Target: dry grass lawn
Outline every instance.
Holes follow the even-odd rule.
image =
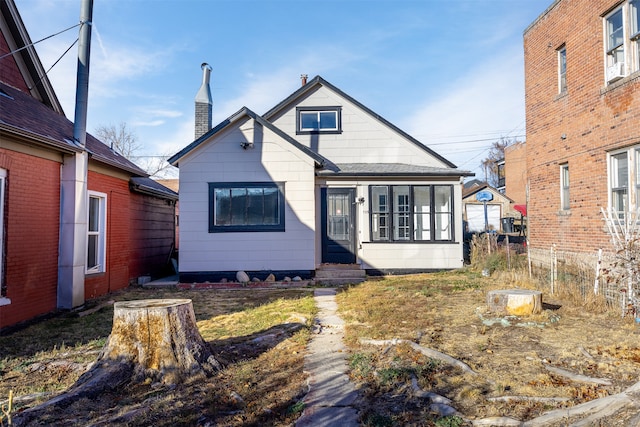
[[[351,376],[363,392],[359,404],[362,426],[463,426],[462,418],[434,413],[418,390],[436,393],[452,400],[451,405],[468,419],[507,416],[523,421],[534,419],[546,411],[571,406],[619,392],[640,380],[640,325],[595,301],[586,305],[543,292],[544,313],[525,319],[510,319],[512,325],[506,327],[485,309],[486,292],[491,289],[535,287],[514,274],[496,274],[486,278],[471,269],[452,272],[378,278],[347,288],[337,296],[340,313],[346,323],[346,340],[350,353]],[[262,289],[181,291],[132,288],[97,301],[160,298],[192,298],[199,330],[225,368],[207,381],[170,386],[144,383],[128,385],[125,389],[48,413],[38,422],[49,425],[210,426],[291,426],[300,414],[306,386],[303,359],[315,310],[311,289],[292,290]],[[88,316],[64,315],[45,320],[0,338],[0,405],[5,406],[10,389],[15,393],[14,413],[35,405],[72,385],[96,358],[111,329],[112,305],[107,305]],[[388,345],[362,344],[361,339],[389,340],[398,339],[443,352],[467,364],[477,376],[420,354],[408,344]],[[589,377],[610,379],[611,386],[572,381],[546,370],[549,365]],[[631,406],[603,425],[632,425],[638,410]],[[498,400],[509,396],[528,397],[523,400]],[[531,398],[555,398],[556,401],[537,401]]]
[[[549,410],[573,405],[620,392],[640,380],[640,327],[631,319],[621,317],[619,310],[606,310],[604,304],[590,304],[591,309],[543,293],[543,313],[528,318],[509,319],[511,326],[504,326],[498,317],[486,311],[486,292],[491,289],[534,288],[528,281],[519,280],[514,274],[497,274],[489,279],[471,270],[455,272],[387,278],[370,281],[340,294],[338,299],[342,317],[347,321],[347,339],[352,352],[352,375],[365,393],[362,416],[364,425],[460,425],[462,418],[439,416],[430,411],[428,399],[416,398],[411,383],[413,377],[422,390],[436,393],[452,400],[452,406],[469,420],[505,416],[523,421],[530,420]],[[388,340],[396,339],[406,340],[447,354],[469,365],[478,375],[465,374],[462,370],[429,359],[407,345],[363,346],[362,339]],[[547,365],[589,377],[611,379],[611,385],[600,385],[573,381],[546,370]],[[602,425],[626,425],[639,413],[637,407],[622,411],[618,424],[610,419]],[[499,398],[512,397],[557,398],[558,402],[530,399],[504,401]]]

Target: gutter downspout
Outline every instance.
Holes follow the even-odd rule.
[[[75,115],[73,131],[74,142],[81,148],[80,152],[70,156],[65,156],[61,169],[60,233],[59,250],[57,306],[63,309],[70,309],[83,305],[85,301],[85,277],[87,257],[88,184],[88,154],[85,147],[86,138],[87,105],[88,93],[90,48],[93,5],[93,0],[82,0],[80,16],[81,25],[79,37]]]

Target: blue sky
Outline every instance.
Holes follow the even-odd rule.
[[[98,126],[125,123],[134,131],[145,155],[174,154],[194,139],[194,98],[202,80],[201,63],[206,62],[212,66],[213,125],[245,106],[261,115],[300,87],[300,75],[321,76],[457,165],[485,178],[479,165],[493,142],[502,138],[525,139],[523,44],[523,30],[551,4],[550,0],[270,0],[94,0],[87,129],[92,133]],[[48,73],[67,116],[73,121],[77,51],[77,44],[57,64],[53,65],[78,36],[78,27],[36,44],[36,48]],[[81,0],[15,0],[33,42],[78,24]]]

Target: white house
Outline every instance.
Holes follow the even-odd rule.
[[[204,64],[203,85],[196,98],[196,140],[168,160],[179,169],[180,193],[180,278],[181,282],[216,281],[224,277],[232,278],[239,269],[254,275],[273,273],[278,278],[291,274],[309,278],[326,265],[349,264],[370,274],[423,272],[463,266],[462,179],[472,173],[463,171],[319,76],[303,84],[299,89],[261,117],[245,107],[215,127],[210,128],[211,102],[209,87],[210,68]]]

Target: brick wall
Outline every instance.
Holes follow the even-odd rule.
[[[526,186],[527,182],[526,165],[526,143],[519,142],[509,146],[505,149],[505,195],[512,199],[514,204],[526,204]]]
[[[128,286],[131,278],[129,273],[130,251],[130,233],[131,229],[129,217],[130,201],[130,193],[127,180],[121,179],[91,171],[89,171],[88,180],[88,190],[107,194],[107,235],[106,272],[86,276],[85,283],[85,298],[90,299]]]
[[[555,243],[558,250],[585,253],[593,252],[600,248],[610,249],[610,240],[603,223],[600,208],[608,205],[606,155],[608,151],[640,143],[640,72],[610,85],[605,85],[605,74],[602,15],[620,2],[616,0],[559,0],[524,32],[527,137],[527,167],[530,189],[528,214],[530,243],[533,248],[548,249]],[[560,167],[568,163],[570,176],[570,211],[560,211]],[[557,49],[565,45],[567,54],[567,92],[560,94],[558,88],[558,68]]]
[[[7,170],[6,211],[5,257],[4,262],[5,269],[6,297],[11,300],[11,304],[0,306],[0,328],[52,311],[57,307],[57,275],[60,198],[60,163],[0,148],[0,168]]]

